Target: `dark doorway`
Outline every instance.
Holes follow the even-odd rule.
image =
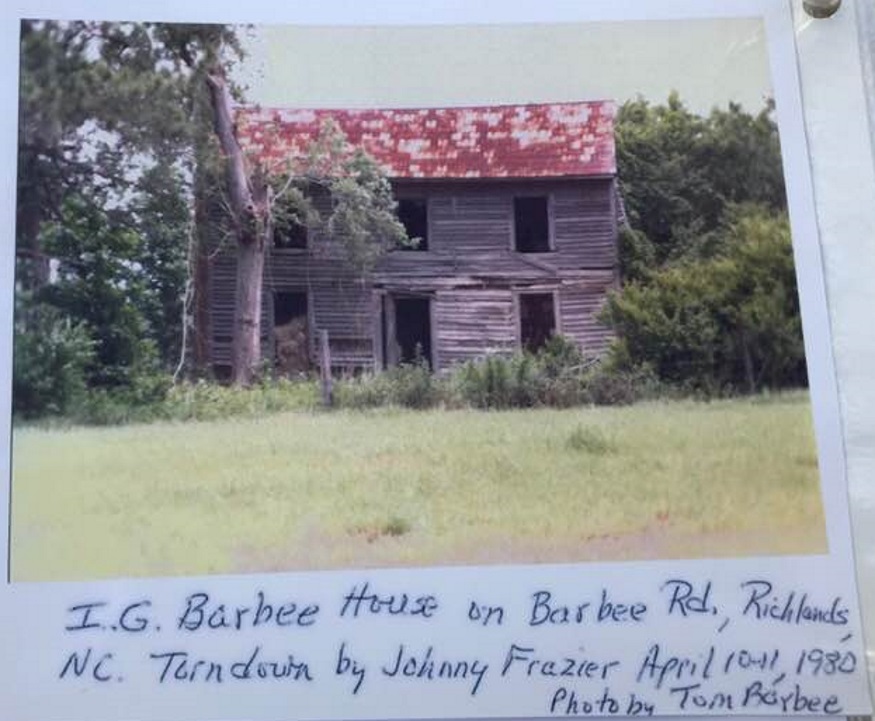
[[[536,352],[542,348],[556,331],[556,321],[553,293],[528,293],[519,295],[519,306],[521,343],[524,350],[531,352]]]
[[[432,361],[430,299],[426,297],[401,297],[395,299],[395,337],[398,347],[398,363],[410,363],[423,360],[431,367]]]
[[[309,336],[308,329],[308,298],[306,292],[274,292],[274,332],[276,369],[279,374],[291,376],[306,373],[310,370]]]

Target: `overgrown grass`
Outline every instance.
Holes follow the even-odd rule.
[[[291,412],[260,418],[105,428],[46,429],[18,428],[14,435],[12,570],[15,581],[234,572],[286,569],[499,562],[503,563],[823,551],[825,537],[807,393],[754,400],[646,403],[628,407],[487,412],[378,410],[328,413]]]
[[[521,353],[509,356],[493,356],[473,360],[434,375],[424,361],[394,367],[383,372],[340,377],[335,382],[334,409],[369,409],[382,407],[466,409],[496,409],[547,407],[564,408],[587,405],[623,405],[642,400],[677,397],[679,390],[662,385],[647,367],[628,369],[584,357],[577,345],[561,336],[554,336],[537,354]],[[236,417],[254,418],[292,410],[313,410],[319,407],[321,393],[316,380],[265,377],[247,389],[203,381],[173,385],[167,376],[140,377],[136,388],[84,389],[61,415],[28,416],[27,422],[44,426],[96,425],[108,426],[165,421],[211,420]],[[26,420],[21,417],[15,419],[20,427]]]
[[[594,428],[578,425],[568,437],[566,443],[567,448],[593,454],[604,454],[615,450],[615,444],[598,427]]]

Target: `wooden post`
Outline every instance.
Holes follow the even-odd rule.
[[[327,330],[323,329],[319,331],[320,349],[320,363],[322,398],[322,402],[325,407],[331,407],[333,403],[333,393],[331,367],[331,359],[329,341],[329,334]]]
[[[396,367],[401,362],[400,353],[400,349],[397,340],[395,296],[387,294],[385,297],[385,312],[386,324],[385,328],[386,338],[386,368]]]
[[[373,372],[378,373],[384,369],[385,365],[384,352],[383,353],[384,343],[383,335],[384,331],[384,320],[383,301],[384,295],[379,291],[374,291],[372,298],[373,348],[373,357],[374,359]]]
[[[430,369],[433,373],[437,373],[441,370],[440,366],[437,327],[437,310],[436,303],[437,293],[429,295],[428,299],[429,307],[429,328],[431,356],[429,360],[430,362]]]

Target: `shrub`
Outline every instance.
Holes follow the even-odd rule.
[[[536,359],[528,353],[523,353],[511,357],[508,362],[509,370],[509,399],[511,407],[522,408],[531,407],[539,404],[541,395],[539,369]]]
[[[17,297],[14,330],[13,391],[13,413],[24,418],[67,415],[83,398],[86,391],[86,370],[94,358],[93,343],[86,328],[81,324],[74,324],[53,307],[42,304],[30,304],[25,298]]]
[[[335,384],[334,389],[334,402],[337,407],[356,409],[366,409],[389,405],[391,393],[388,381],[383,374],[362,374],[362,375],[345,379]]]
[[[335,385],[335,404],[340,407],[360,409],[392,405],[416,409],[424,409],[437,405],[441,398],[440,380],[434,376],[424,360],[412,363],[400,365],[378,374],[366,374],[341,380]]]
[[[390,402],[395,405],[416,409],[422,409],[430,407],[435,404],[436,396],[432,373],[426,362],[421,361],[413,364],[403,364],[389,371],[387,379],[391,390],[390,395]]]
[[[280,378],[261,389],[263,399],[262,404],[265,411],[275,412],[317,408],[320,402],[319,384],[315,381]]]
[[[415,409],[438,407],[492,409],[527,408],[540,406],[569,407],[587,404],[625,404],[665,394],[666,388],[648,367],[620,367],[609,363],[597,365],[568,340],[556,337],[538,354],[523,353],[510,356],[493,356],[463,364],[440,374],[433,374],[425,361],[401,365],[381,373],[345,377],[334,382],[336,408],[364,409],[393,406]],[[68,421],[90,425],[114,425],[161,420],[205,421],[244,416],[255,417],[278,412],[318,409],[321,405],[319,384],[316,380],[279,378],[264,374],[256,385],[244,389],[203,380],[172,385],[167,375],[142,373],[133,375],[131,386],[86,389],[82,377],[83,357],[80,361],[77,390],[63,406],[58,405],[55,415]],[[46,397],[58,402],[67,396],[47,393]],[[21,394],[16,401],[23,402],[31,397]],[[17,353],[30,348],[25,345],[16,348]],[[37,364],[24,367],[35,369]]]
[[[741,206],[729,213],[713,257],[691,260],[654,272],[643,282],[633,282],[609,298],[603,320],[614,325],[621,339],[614,351],[615,363],[632,367],[648,362],[660,379],[688,390],[712,394],[741,389],[751,393],[768,388],[794,387],[807,384],[798,300],[788,218],[757,207]]]
[[[318,387],[314,382],[279,379],[261,383],[250,388],[235,388],[201,380],[196,382],[170,385],[166,379],[160,376],[155,379],[145,379],[146,390],[125,388],[107,389],[101,388],[86,390],[65,416],[67,420],[84,425],[116,425],[151,422],[159,420],[186,421],[206,421],[243,416],[256,417],[270,413],[317,408],[318,404]]]
[[[425,363],[405,364],[377,374],[367,374],[342,380],[336,386],[335,400],[338,407],[355,408],[371,408],[390,405],[418,409],[440,406],[452,408],[461,407],[492,409],[529,407],[539,403],[540,383],[538,367],[534,357],[524,354],[508,357],[491,356],[477,361],[469,361],[441,375],[434,375]]]
[[[670,395],[677,395],[679,391],[674,391],[660,382],[651,368],[646,365],[623,369],[607,363],[590,370],[584,382],[588,402],[597,405],[628,405],[639,401],[653,399]]]
[[[147,421],[157,419],[154,410],[132,404],[120,393],[101,388],[89,390],[68,417],[74,422],[85,425],[108,426],[122,425],[138,421]]]
[[[576,344],[561,336],[553,336],[537,354],[522,353],[507,357],[493,356],[463,364],[454,374],[454,383],[463,402],[471,407],[492,409],[532,407],[536,406],[569,407],[589,402],[584,382],[587,370],[593,361],[586,359]]]
[[[538,353],[537,358],[540,369],[548,378],[555,378],[581,372],[586,363],[586,359],[577,344],[562,335],[553,335]]]
[[[169,392],[165,401],[159,408],[162,417],[175,420],[212,420],[237,416],[258,416],[267,413],[316,408],[318,404],[318,385],[311,381],[297,381],[281,378],[273,380],[265,380],[249,388],[226,386],[201,380],[194,383],[184,383],[173,387]]]
[[[471,361],[462,365],[456,373],[456,385],[464,402],[473,407],[483,409],[497,409],[511,407],[512,394],[512,381],[513,375],[510,368],[510,360],[497,356],[491,356],[479,361]]]

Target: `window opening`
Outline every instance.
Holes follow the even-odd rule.
[[[276,248],[306,249],[308,246],[308,227],[294,218],[277,219],[274,229],[274,244]]]
[[[405,228],[408,238],[412,239],[419,239],[416,245],[404,246],[404,250],[416,250],[423,251],[428,250],[428,224],[427,203],[426,199],[417,199],[403,198],[398,201],[398,207],[397,211],[399,220]]]
[[[514,214],[515,250],[522,253],[550,252],[548,205],[548,198],[544,196],[514,197]]]

